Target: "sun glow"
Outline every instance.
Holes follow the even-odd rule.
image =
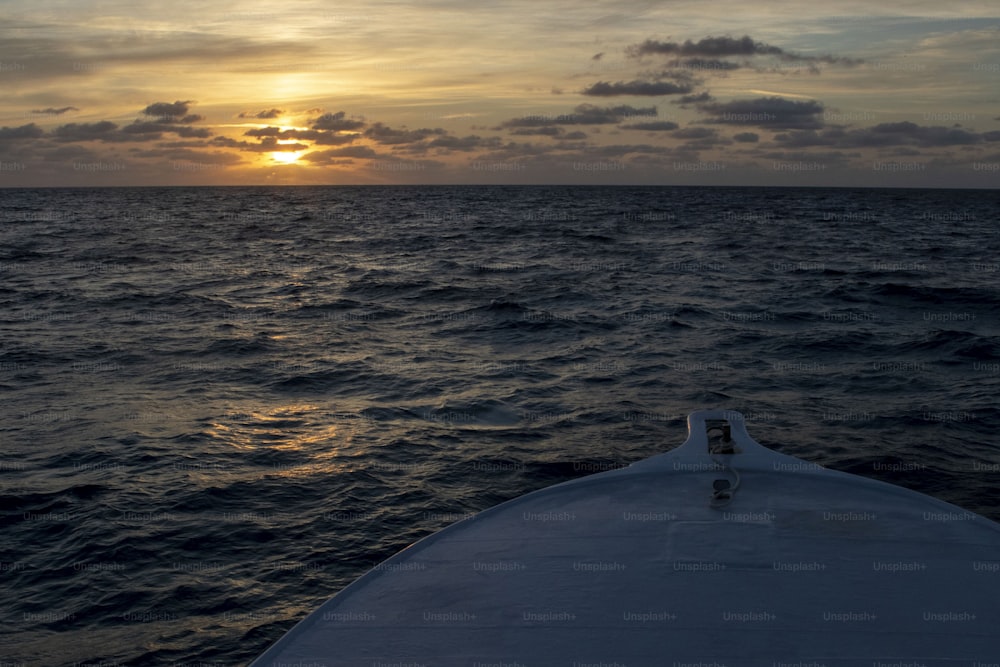
[[[276,162],[283,164],[294,164],[305,151],[296,151],[294,152],[273,152],[270,154],[272,159]]]
[[[275,151],[270,153],[271,158],[274,163],[287,165],[296,163],[299,158],[306,152],[305,145],[294,139],[278,139],[276,143],[279,145],[288,145],[288,148],[296,147],[301,150],[289,150]],[[281,125],[280,131],[303,129],[292,126],[287,126]]]

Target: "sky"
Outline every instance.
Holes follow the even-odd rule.
[[[354,4],[318,0],[140,3],[111,0],[0,0],[0,186],[56,186],[458,183],[936,187],[996,188],[1000,182],[1000,5],[993,0],[946,3],[935,0],[813,2],[706,0],[627,1],[617,0],[425,0],[415,4],[380,0]]]

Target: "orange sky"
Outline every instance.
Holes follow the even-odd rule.
[[[992,2],[964,2],[957,6],[917,0],[882,8],[855,1],[803,8],[802,2],[545,2],[462,3],[445,0],[410,5],[379,1],[340,10],[324,2],[176,2],[167,7],[136,7],[127,2],[13,2],[4,3],[0,51],[0,185],[102,185],[388,183],[575,183],[825,185],[996,187],[1000,178],[1000,8]]]

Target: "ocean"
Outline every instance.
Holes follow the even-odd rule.
[[[324,600],[400,548],[463,517],[538,488],[628,464],[680,445],[688,412],[704,407],[743,411],[752,437],[769,447],[822,465],[909,487],[1000,521],[1000,229],[1000,191],[960,190],[642,187],[367,186],[44,189],[0,189],[0,599],[4,600],[0,666],[165,665],[200,667],[245,664]]]

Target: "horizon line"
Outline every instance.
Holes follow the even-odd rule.
[[[457,187],[514,187],[519,188],[552,187],[625,188],[713,188],[802,189],[908,190],[945,191],[1000,191],[1000,186],[978,186],[964,187],[904,185],[888,186],[853,185],[795,185],[773,184],[768,185],[698,184],[632,184],[610,183],[599,184],[587,183],[380,183],[281,184],[266,183],[248,184],[145,184],[119,185],[0,185],[0,191],[9,190],[63,189],[86,190],[109,189],[172,188],[337,188],[386,188],[405,187],[414,188]]]

